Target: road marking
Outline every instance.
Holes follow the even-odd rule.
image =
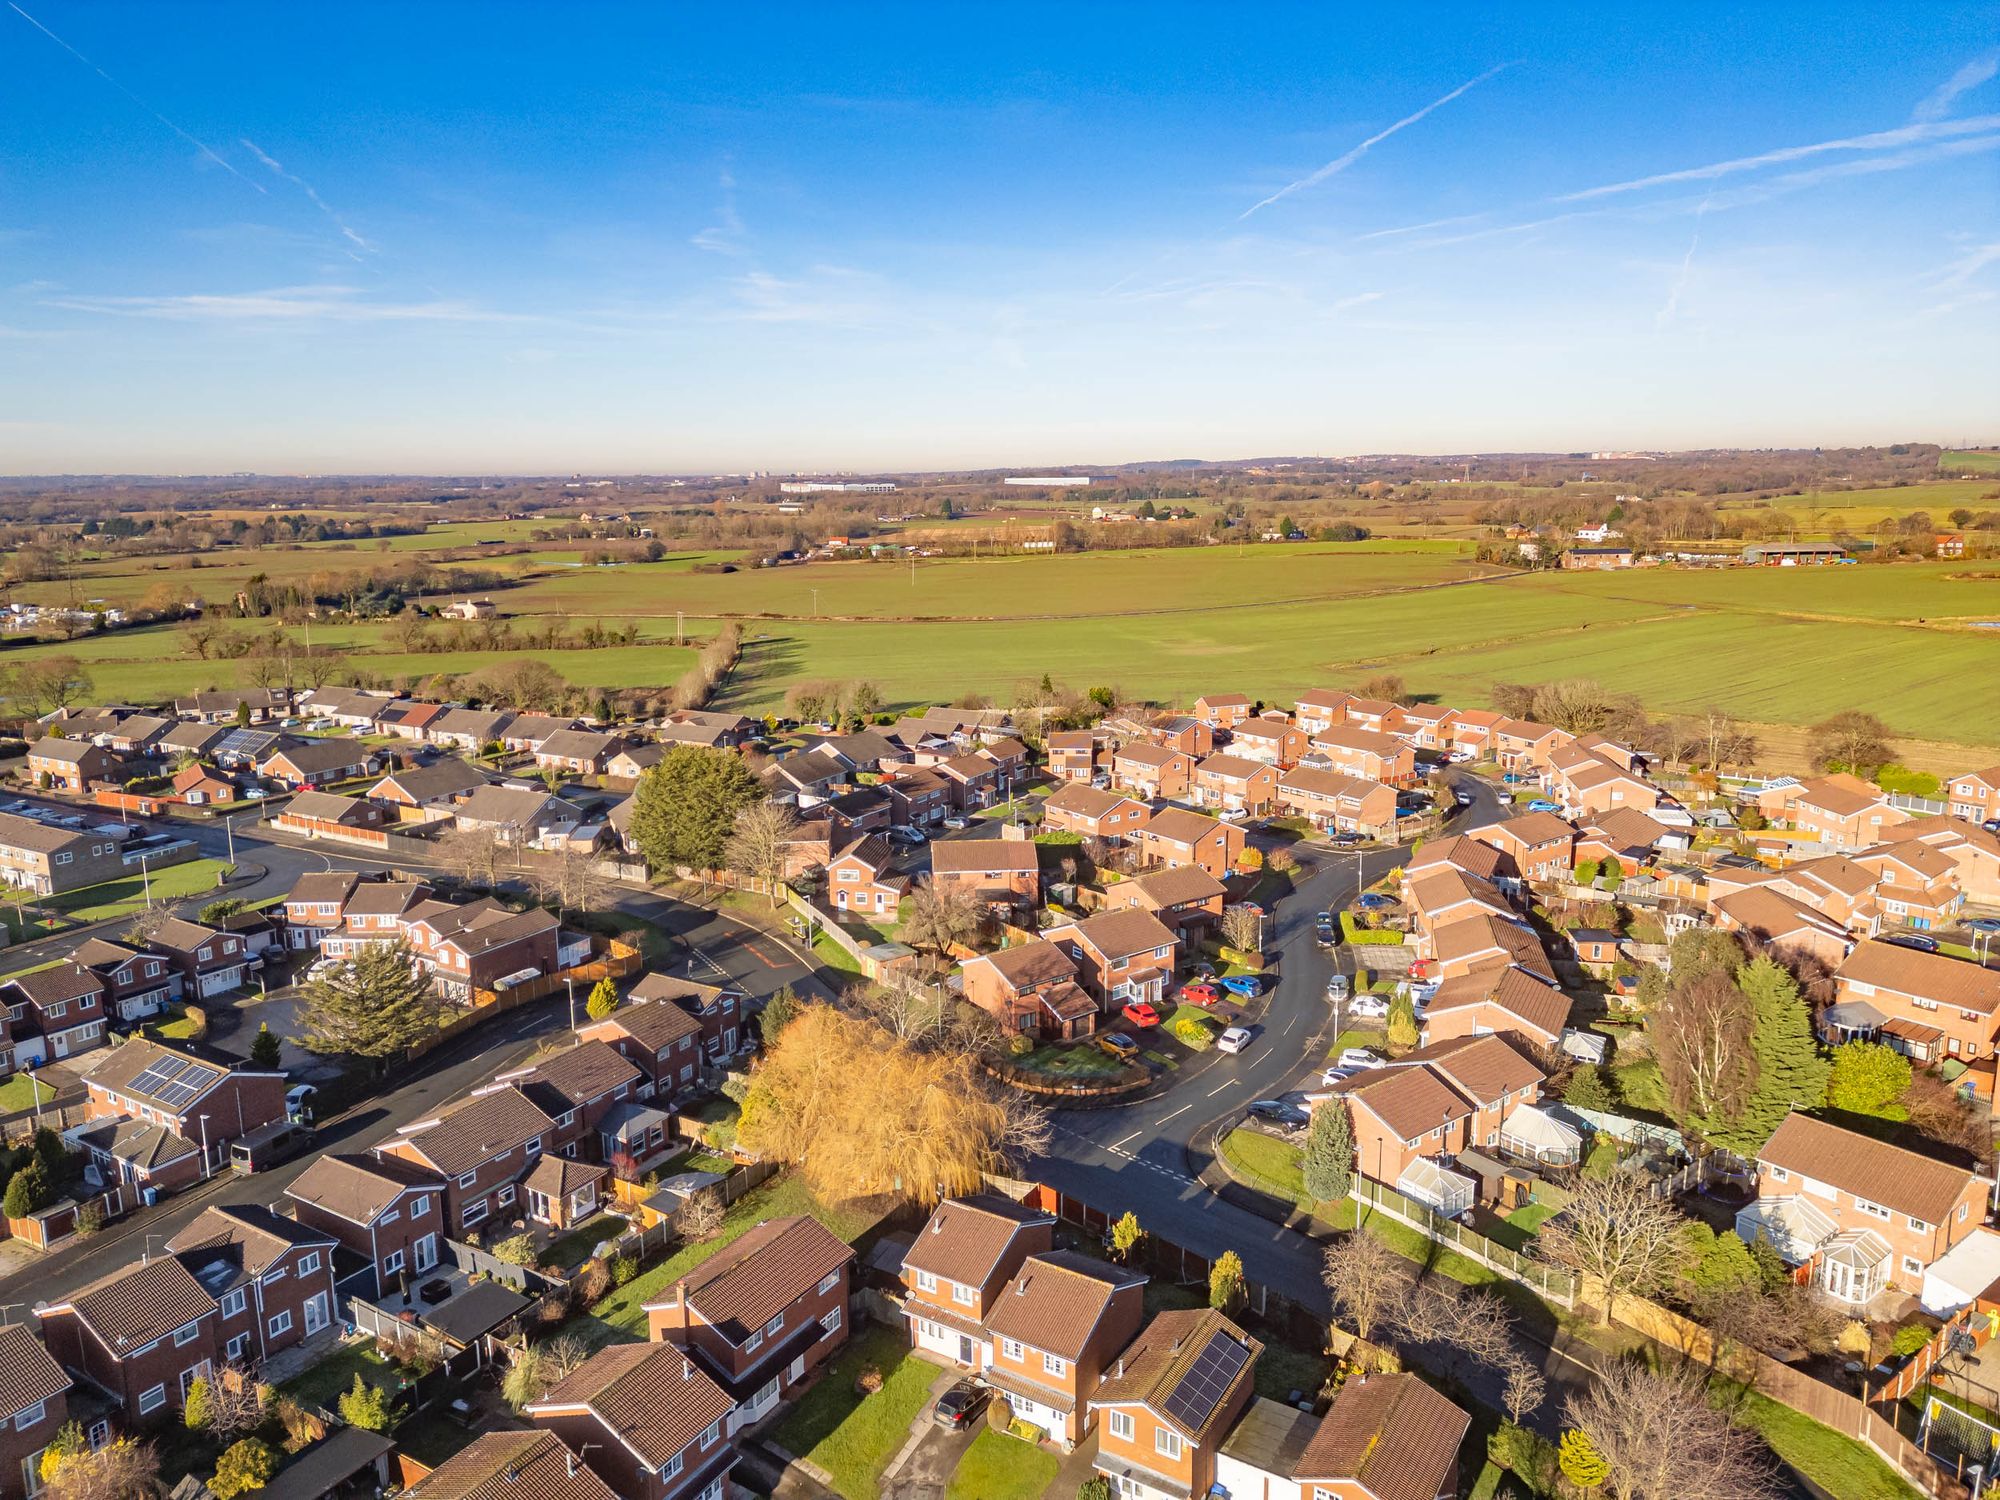
[[[1207,1097],[1212,1098],[1221,1093],[1234,1086],[1232,1080],[1219,1085],[1214,1089],[1210,1091]]]
[[[1192,1105],[1183,1105],[1183,1106],[1162,1119],[1161,1124],[1163,1125],[1180,1114],[1186,1112]]]
[[[1112,1145],[1109,1149],[1116,1151],[1120,1149],[1132,1140],[1137,1139],[1144,1131],[1135,1131]]]

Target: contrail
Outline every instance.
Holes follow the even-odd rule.
[[[278,176],[300,188],[308,198],[339,230],[341,234],[359,248],[372,252],[375,248],[372,244],[354,230],[327,204],[310,184],[300,177],[288,171],[275,159],[247,138],[239,138],[239,142],[265,166]]]
[[[1421,120],[1440,107],[1457,99],[1473,88],[1515,64],[1510,62],[1497,66],[1459,86],[1445,95],[1393,124],[1307,176],[1288,184],[1239,215],[1239,222],[1260,210],[1302,189],[1316,185],[1341,172],[1365,155],[1372,147]]]
[[[139,96],[11,0],[7,0],[10,9],[95,72],[135,104],[146,111],[176,135],[196,148],[202,155],[262,193],[268,192],[265,188],[235,167],[206,144],[176,124]]]
[[[2000,72],[2000,47],[1969,60],[1950,78],[1936,88],[1913,112],[1912,120],[1922,122],[1934,121],[1943,117],[1961,94],[1983,85]]]
[[[1565,194],[1551,201],[1572,202],[1635,191],[1666,184],[1715,178],[1837,151],[1877,151],[1937,138],[1975,133],[2000,127],[2000,115],[1987,115],[1955,121],[1922,122],[1868,134],[1764,152],[1757,155],[1668,172]]]

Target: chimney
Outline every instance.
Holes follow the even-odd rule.
[[[1123,1379],[1124,1374],[1124,1358],[1122,1352],[1117,1360],[1116,1371],[1117,1378]]]
[[[686,1282],[684,1276],[677,1281],[676,1288],[676,1300],[679,1305],[686,1307]]]

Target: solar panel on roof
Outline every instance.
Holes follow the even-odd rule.
[[[1212,1415],[1247,1361],[1249,1350],[1226,1333],[1217,1331],[1163,1404],[1166,1413],[1192,1432],[1198,1432]]]
[[[150,1065],[133,1080],[133,1087],[138,1091],[155,1095],[172,1082],[185,1070],[194,1065],[190,1061],[177,1057],[166,1057]]]

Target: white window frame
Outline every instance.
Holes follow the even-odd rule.
[[[220,1306],[221,1315],[226,1319],[242,1315],[247,1304],[247,1292],[242,1288],[234,1288],[224,1293]]]
[[[918,1290],[926,1292],[935,1292],[937,1288],[937,1279],[934,1273],[919,1269],[915,1273],[915,1284]]]
[[[175,1330],[172,1339],[174,1347],[183,1347],[195,1340],[199,1333],[198,1325],[192,1323]]]
[[[1018,1362],[1022,1361],[1025,1356],[1025,1350],[1023,1344],[1018,1340],[1002,1336],[1000,1343],[1003,1357]]]
[[[13,1426],[16,1431],[24,1431],[42,1421],[46,1415],[46,1401],[39,1402],[16,1413],[13,1419]]]
[[[837,1270],[827,1274],[816,1286],[816,1295],[823,1295],[829,1291],[838,1283],[841,1273]]]
[[[167,1398],[164,1383],[156,1385],[141,1393],[139,1397],[138,1408],[141,1415],[149,1414],[165,1406]]]
[[[683,1455],[677,1452],[659,1467],[659,1478],[664,1481],[673,1479],[681,1473],[683,1465]]]
[[[1177,1462],[1183,1452],[1184,1440],[1179,1433],[1163,1424],[1156,1427],[1156,1451],[1164,1457]]]
[[[292,1315],[290,1309],[282,1309],[267,1320],[267,1335],[273,1339],[288,1333],[293,1325]]]
[[[835,1306],[819,1320],[825,1334],[830,1335],[838,1332],[841,1326],[843,1310],[840,1306]]]
[[[699,1446],[705,1450],[721,1439],[721,1421],[712,1422],[700,1435]]]
[[[231,1337],[225,1347],[225,1359],[233,1363],[243,1358],[248,1349],[251,1335],[246,1332]]]
[[[1132,1441],[1135,1435],[1136,1425],[1132,1413],[1116,1408],[1112,1408],[1106,1412],[1106,1423],[1108,1431],[1114,1437],[1124,1441]]]
[[[1044,1351],[1042,1355],[1042,1364],[1044,1373],[1060,1377],[1067,1373],[1069,1366],[1069,1362],[1065,1357]]]
[[[785,1319],[785,1312],[781,1311],[767,1322],[762,1329],[763,1334],[768,1337],[775,1337],[782,1331]]]

